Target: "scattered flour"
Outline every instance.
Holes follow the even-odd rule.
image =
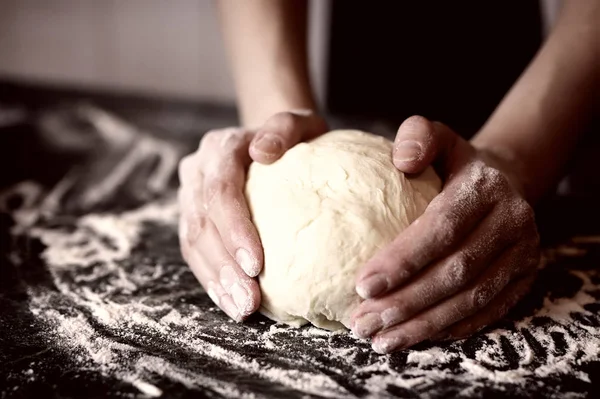
[[[163,392],[160,389],[153,385],[141,380],[131,380],[130,382],[141,392],[150,397],[158,397],[162,396]]]
[[[523,388],[539,379],[568,374],[584,382],[590,381],[588,375],[577,367],[585,362],[598,361],[600,352],[600,324],[598,316],[584,307],[597,301],[591,293],[600,291],[599,270],[569,270],[571,276],[581,280],[582,286],[572,297],[544,298],[543,306],[533,314],[518,321],[509,329],[500,328],[481,334],[472,354],[464,349],[464,341],[407,350],[405,361],[398,363],[398,357],[374,355],[366,343],[345,332],[330,332],[312,327],[297,329],[274,324],[266,328],[264,321],[241,325],[214,320],[219,311],[206,300],[202,305],[188,304],[177,299],[184,291],[203,297],[199,285],[176,285],[185,278],[186,268],[165,262],[124,266],[139,242],[146,222],[153,222],[175,230],[177,210],[174,198],[121,214],[92,214],[77,220],[68,229],[37,224],[27,232],[48,246],[42,255],[59,293],[36,287],[29,288],[31,313],[51,328],[53,341],[72,354],[75,362],[90,365],[135,387],[143,395],[156,398],[164,394],[158,378],[165,378],[191,389],[207,389],[226,397],[254,398],[244,387],[241,380],[218,378],[207,364],[214,363],[247,376],[308,394],[326,397],[353,397],[352,386],[368,390],[367,398],[383,395],[390,386],[425,392],[435,389],[440,382],[451,379],[467,386],[458,394],[466,395],[491,384],[516,386]],[[548,255],[549,264],[560,258],[584,256],[586,250],[578,245],[600,242],[600,237],[578,237],[576,242],[564,245]],[[149,341],[186,353],[191,360],[189,367],[164,353],[148,353],[143,344]],[[143,287],[164,284],[167,280],[172,291],[163,301],[153,301],[154,295],[143,295]],[[76,312],[62,312],[49,305],[58,294],[75,304]],[[595,318],[596,322],[586,323],[574,318],[574,314]],[[532,321],[543,317],[552,321],[541,326]],[[98,325],[120,339],[98,332]]]

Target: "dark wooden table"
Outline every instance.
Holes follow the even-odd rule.
[[[597,198],[551,198],[537,210],[547,262],[530,295],[503,321],[466,340],[435,345],[426,343],[390,356],[376,355],[365,341],[356,340],[349,333],[330,333],[315,328],[289,329],[257,315],[244,324],[233,323],[212,304],[179,256],[175,195],[177,159],[194,149],[205,130],[235,123],[234,110],[213,106],[36,88],[6,83],[0,84],[0,160],[1,172],[0,220],[0,398],[57,397],[392,397],[600,397],[600,224]]]

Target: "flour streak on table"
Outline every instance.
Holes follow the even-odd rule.
[[[177,396],[169,393],[177,387],[201,391],[216,397],[290,396],[352,397],[421,394],[432,397],[447,396],[478,396],[484,392],[502,392],[525,396],[532,389],[549,396],[583,396],[591,384],[589,373],[597,364],[600,351],[600,280],[598,258],[591,264],[591,256],[600,253],[596,237],[578,237],[571,242],[546,251],[548,263],[526,304],[498,326],[467,340],[439,345],[425,345],[390,356],[381,356],[372,352],[367,342],[355,339],[348,333],[332,333],[314,328],[296,329],[277,325],[259,316],[242,325],[234,323],[212,304],[179,256],[176,232],[177,210],[174,198],[168,197],[124,213],[94,213],[81,217],[42,220],[27,229],[22,225],[31,219],[26,208],[13,214],[16,224],[11,230],[20,236],[11,256],[20,269],[41,267],[49,274],[44,284],[25,281],[27,296],[26,307],[51,352],[46,361],[62,362],[60,367],[74,378],[80,373],[97,371],[99,380],[112,381],[117,395],[129,392],[144,396]],[[55,366],[41,363],[35,357],[14,362],[8,380],[16,391],[32,379],[45,380]]]
[[[13,187],[0,195],[0,397],[247,397],[297,398],[314,397],[488,397],[495,395],[518,397],[593,397],[600,387],[600,225],[591,229],[592,233],[570,239],[545,251],[547,262],[530,294],[505,320],[467,340],[439,344],[425,344],[388,356],[376,355],[367,342],[355,339],[348,333],[332,333],[309,327],[297,329],[277,325],[258,315],[242,324],[235,324],[213,305],[179,255],[174,175],[177,158],[197,147],[204,126],[225,126],[231,122],[214,119],[221,114],[211,108],[189,108],[172,112],[161,103],[155,108],[103,98],[105,105],[121,104],[125,121],[99,109],[76,102],[64,107],[39,107],[37,91],[21,97],[36,99],[34,107],[0,107],[0,163],[11,167],[11,175],[1,175],[0,181]],[[45,94],[49,104],[60,103],[55,95]],[[554,224],[561,214],[551,216]]]

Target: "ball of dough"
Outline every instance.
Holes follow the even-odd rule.
[[[259,278],[262,295],[261,312],[272,319],[298,327],[309,322],[319,327],[332,330],[349,327],[351,314],[361,300],[355,291],[355,279],[358,269],[380,249],[389,243],[414,220],[423,213],[428,204],[440,191],[441,182],[431,167],[418,176],[409,178],[397,170],[392,163],[392,142],[384,138],[359,131],[339,130],[330,132],[307,143],[300,143],[285,153],[283,157],[271,165],[253,163],[249,169],[246,188],[246,197],[264,249],[265,263]]]

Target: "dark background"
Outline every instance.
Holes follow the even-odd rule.
[[[479,129],[534,56],[542,41],[542,30],[539,2],[533,1],[387,1],[335,0],[333,4],[332,15],[327,107],[333,114],[350,115],[358,114],[376,118],[384,118],[398,124],[411,115],[418,114],[444,122],[465,136],[470,136]]]

